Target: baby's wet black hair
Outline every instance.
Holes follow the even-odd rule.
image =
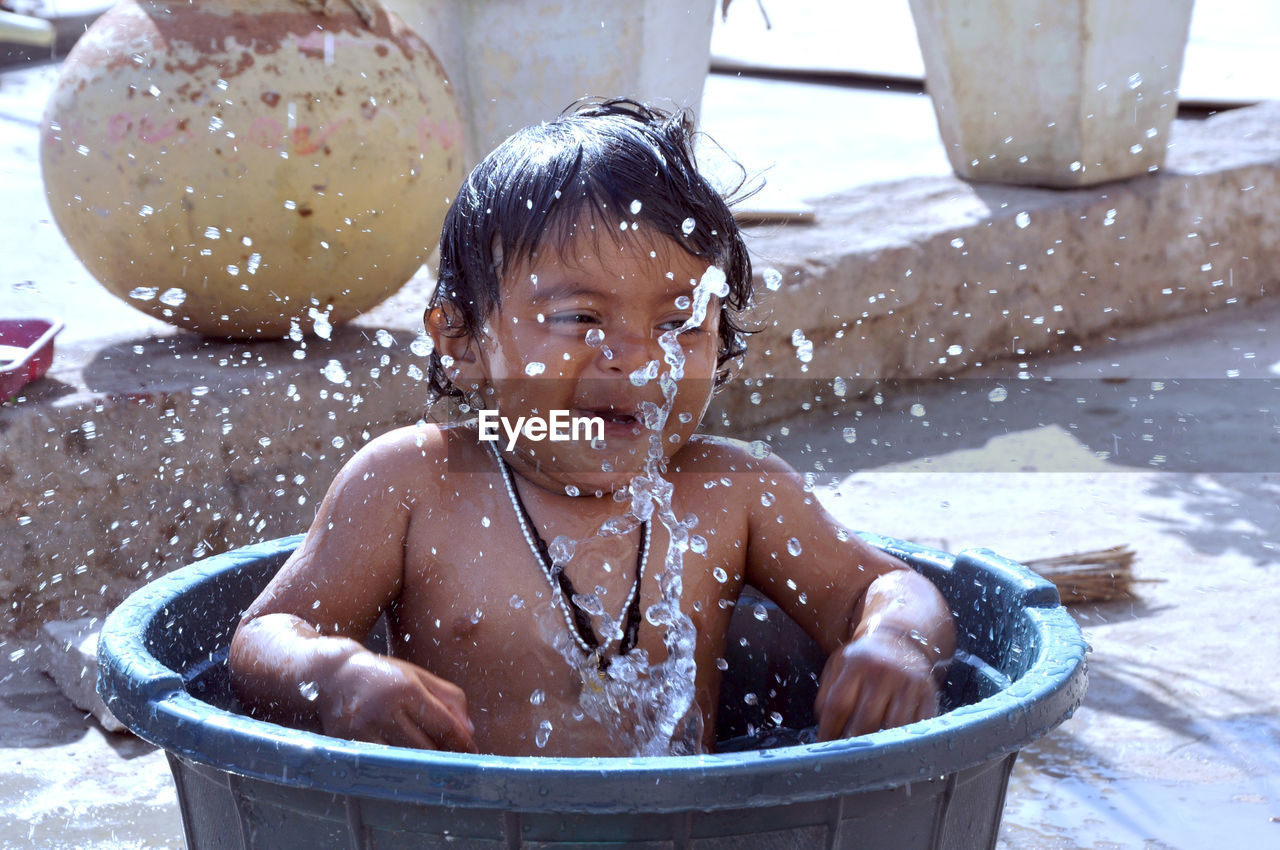
[[[426,312],[448,301],[454,321],[452,332],[478,340],[484,321],[500,306],[502,271],[530,258],[547,241],[567,236],[578,221],[615,222],[597,231],[618,233],[617,221],[636,221],[645,235],[660,234],[724,272],[730,292],[721,301],[716,386],[729,380],[729,363],[746,352],[745,329],[738,320],[752,298],[751,263],[738,226],[725,199],[698,170],[693,150],[694,124],[687,112],[671,113],[627,99],[579,102],[555,120],[517,131],[479,163],[463,183],[446,216],[441,234],[438,285]],[[464,395],[448,378],[438,352],[430,354],[428,377],[433,398]]]

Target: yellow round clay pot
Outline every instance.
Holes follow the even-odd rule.
[[[391,294],[411,277],[434,248],[449,199],[463,178],[464,148],[459,108],[439,62],[422,39],[374,0],[357,2],[369,20],[341,0],[330,0],[328,12],[312,11],[296,0],[123,0],[97,21],[68,56],[46,109],[41,150],[44,181],[54,217],[79,259],[109,290],[145,312],[207,335],[237,338],[274,337],[348,320]]]

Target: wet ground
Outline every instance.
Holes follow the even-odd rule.
[[[1280,336],[1280,307],[1269,304],[1138,332],[1126,341],[1083,354],[1002,366],[942,388],[921,388],[851,405],[830,427],[814,427],[812,415],[773,430],[782,454],[800,456],[800,467],[838,482],[827,501],[846,524],[949,549],[983,546],[1020,561],[1125,544],[1135,549],[1137,584],[1135,599],[1072,608],[1089,644],[1089,689],[1082,709],[1058,730],[1023,751],[1010,783],[1000,842],[1003,848],[1180,848],[1269,847],[1280,843],[1280,682],[1270,673],[1279,641],[1277,570],[1280,566]],[[855,427],[854,443],[845,441],[845,427]]]
[[[819,473],[830,508],[851,526],[951,549],[983,545],[1018,560],[1126,544],[1136,550],[1139,585],[1135,599],[1073,609],[1091,645],[1089,694],[1074,719],[1023,752],[1010,784],[1000,843],[1003,848],[1203,848],[1280,846],[1280,681],[1271,673],[1280,636],[1276,577],[1280,532],[1280,309],[1263,303],[1175,325],[1130,332],[1110,347],[1090,345],[1082,354],[996,367],[948,386],[884,388],[880,404],[852,393],[840,414],[808,414],[769,429],[778,450],[802,470]],[[166,848],[183,846],[175,796],[163,755],[131,737],[108,733],[69,704],[34,666],[32,644],[0,638],[0,847]],[[843,158],[848,180],[865,181],[947,173],[927,99],[905,91],[863,92],[854,106],[846,89],[764,81],[749,89],[722,75],[709,80],[704,117],[713,135],[732,146],[736,137],[767,136],[752,149],[777,164],[769,178],[785,194],[804,198],[830,189],[831,173],[790,157],[787,134],[759,134],[759,114],[772,99],[803,100],[809,110],[834,117],[811,162]],[[6,234],[0,304],[54,304],[72,315],[64,342],[105,344],[113,331],[132,336],[164,329],[103,294],[67,253],[45,213],[15,203],[0,211]],[[28,137],[38,118],[19,109],[29,99],[20,88],[47,86],[48,71],[6,75],[0,107],[0,186],[39,197]],[[888,150],[867,127],[894,127],[895,149]]]
[[[181,848],[183,844],[174,786],[163,754],[131,735],[110,733],[70,704],[54,686],[52,680],[34,668],[31,647],[7,641],[0,648],[0,847],[47,848],[59,850],[78,848]]]

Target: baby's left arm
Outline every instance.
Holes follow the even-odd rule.
[[[951,612],[933,584],[898,560],[870,546],[829,516],[811,492],[806,492],[797,473],[783,461],[769,457],[751,478],[747,582],[771,597],[829,653],[815,706],[820,740],[850,737],[910,723],[937,714],[940,677],[955,650],[955,636]]]

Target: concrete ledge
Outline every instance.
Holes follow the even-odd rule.
[[[0,40],[0,68],[48,60],[66,55],[91,24],[114,3],[110,0],[60,0],[54,4],[47,0],[26,0],[15,5],[19,13],[49,21],[53,25],[55,37],[54,45],[48,46],[35,46]]]
[[[9,623],[26,635],[42,621],[105,614],[143,582],[204,556],[258,540],[304,531],[337,468],[372,435],[422,418],[425,395],[411,334],[348,328],[325,340],[307,340],[306,360],[294,359],[295,343],[232,344],[209,342],[189,334],[108,345],[79,365],[70,351],[45,380],[29,386],[20,402],[0,408],[0,541],[0,597],[10,600]]]
[[[820,405],[812,384],[841,378],[869,381],[954,374],[998,358],[1025,357],[1076,345],[1130,327],[1250,301],[1277,289],[1280,254],[1280,104],[1271,103],[1196,122],[1177,122],[1168,168],[1148,178],[1072,191],[1018,189],[939,178],[884,184],[814,201],[816,224],[751,230],[758,273],[771,266],[782,273],[782,287],[765,295],[745,373],[718,401],[734,432]],[[142,582],[209,553],[304,530],[337,467],[370,436],[420,418],[427,393],[420,377],[426,361],[410,345],[431,281],[420,277],[365,319],[325,340],[248,344],[215,343],[186,334],[123,340],[79,352],[59,350],[51,378],[30,386],[23,401],[0,408],[0,595],[9,600],[10,628],[29,636],[42,621],[105,614]]]
[[[754,231],[752,245],[758,270],[770,266],[782,273],[782,286],[766,300],[743,374],[767,379],[757,404],[741,389],[723,394],[720,404],[734,423],[753,424],[797,413],[801,401],[779,387],[838,377],[883,380],[949,375],[997,358],[1024,357],[1060,350],[1130,327],[1249,301],[1280,289],[1280,101],[1193,121],[1177,121],[1166,168],[1148,177],[1078,190],[1033,189],[939,178],[878,185],[814,201],[816,224]]]
[[[70,621],[49,621],[41,627],[38,660],[41,668],[52,678],[59,689],[76,707],[93,715],[106,730],[114,732],[127,731],[106,706],[96,691],[97,669],[97,642],[102,623],[102,618],[91,617]]]

